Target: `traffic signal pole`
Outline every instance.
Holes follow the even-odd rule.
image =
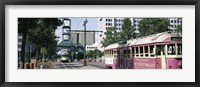
[[[86,30],[87,18],[86,18],[83,25],[84,25],[84,59],[83,66],[87,66],[86,57]]]

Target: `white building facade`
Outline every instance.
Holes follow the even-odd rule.
[[[169,29],[174,30],[176,30],[178,26],[178,25],[182,25],[182,18],[169,18],[170,22],[170,24]]]

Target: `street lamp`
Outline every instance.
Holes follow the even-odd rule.
[[[87,18],[86,17],[83,25],[84,27],[84,59],[83,66],[87,66],[86,57],[86,25],[88,21],[87,22]]]

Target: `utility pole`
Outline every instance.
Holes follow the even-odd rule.
[[[84,59],[83,66],[87,66],[86,57],[86,25],[88,21],[87,22],[87,18],[86,17],[83,25],[84,25]]]

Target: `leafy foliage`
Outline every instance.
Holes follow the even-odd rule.
[[[88,49],[86,52],[86,56],[88,57],[92,54],[91,53]]]
[[[142,20],[139,22],[139,30],[140,32],[139,37],[145,36],[158,33],[170,30],[168,28],[169,24],[169,20],[166,18],[146,18]]]
[[[127,40],[133,38],[134,38],[135,34],[134,36],[134,31],[132,25],[131,24],[131,20],[129,18],[125,18],[124,21],[123,25],[122,26],[122,30],[120,32],[116,32],[114,29],[114,27],[109,27],[105,33],[104,33],[106,37],[104,39],[103,37],[102,46],[105,47],[111,44],[122,41]]]
[[[183,24],[177,26],[177,31],[182,33],[182,25]]]
[[[103,55],[103,54],[100,50],[96,49],[94,50],[87,50],[86,53],[87,57],[93,58],[102,57]]]
[[[102,46],[105,47],[113,43],[118,42],[116,41],[120,38],[117,38],[117,34],[118,36],[117,32],[114,31],[114,27],[109,27],[105,33],[104,33],[106,37],[104,39],[103,37]]]
[[[128,18],[124,18],[124,22],[122,26],[122,30],[120,34],[121,34],[122,40],[127,40],[133,38],[134,38],[134,33],[133,26],[130,24],[132,24],[130,19]]]
[[[55,54],[56,48],[56,43],[57,43],[55,39],[55,30],[59,24],[60,25],[61,25],[61,21],[56,18],[19,18],[18,21],[18,33],[23,35],[22,46],[22,52],[21,57],[23,64],[25,61],[24,62],[25,56],[25,44],[28,42],[34,44],[38,47],[38,51],[40,51],[40,48],[46,48],[46,51],[51,55]],[[24,68],[23,65],[22,68]]]
[[[96,49],[93,51],[95,55],[94,54],[95,58],[98,57],[102,57],[103,56],[103,52],[99,51],[101,50]]]

